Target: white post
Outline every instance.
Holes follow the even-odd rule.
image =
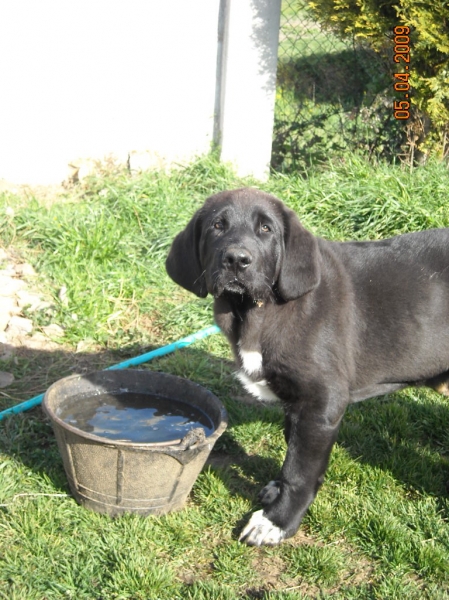
[[[224,17],[224,40],[222,54],[220,91],[216,117],[219,125],[216,137],[221,149],[221,159],[225,162],[231,162],[241,176],[251,175],[260,180],[268,178],[271,153],[276,85],[276,73],[281,4],[281,0],[222,0],[223,9],[221,13]]]

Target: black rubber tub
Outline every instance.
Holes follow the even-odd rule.
[[[49,388],[44,397],[43,408],[52,423],[71,491],[80,504],[90,509],[113,516],[129,513],[144,515],[164,513],[182,508],[196,479],[216,441],[227,427],[227,413],[219,399],[207,389],[191,381],[167,374],[144,370],[124,369],[101,371],[82,376],[76,375],[59,380]],[[127,395],[138,395],[143,409],[147,401],[150,407],[154,398],[179,406],[180,402],[204,414],[210,423],[210,429],[192,428],[180,438],[159,442],[116,439],[83,430],[66,420],[63,413],[68,402],[89,413],[95,398],[105,394],[120,396],[121,407],[126,409]],[[134,397],[133,406],[137,403]]]

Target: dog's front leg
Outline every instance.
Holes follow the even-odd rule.
[[[314,499],[323,481],[333,444],[337,436],[344,408],[335,410],[335,403],[333,410],[317,411],[291,410],[288,416],[288,447],[279,482],[272,482],[272,486],[278,486],[278,493],[267,485],[267,494],[275,499],[262,510],[255,512],[240,536],[240,540],[251,545],[276,545],[286,538],[295,534],[307,509]]]

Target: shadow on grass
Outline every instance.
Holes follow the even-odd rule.
[[[408,488],[434,496],[446,496],[449,474],[449,400],[443,399],[432,392],[414,390],[383,398],[373,399],[348,408],[337,441],[353,459],[390,472],[397,481]],[[142,364],[139,368],[161,371],[188,378],[210,389],[223,401],[229,413],[229,427],[219,439],[207,463],[223,481],[231,493],[257,502],[257,494],[266,483],[277,476],[285,453],[282,437],[283,413],[278,405],[261,406],[242,394],[242,390],[232,375],[232,363],[199,349],[186,348],[163,358]],[[41,408],[37,407],[30,411],[5,418],[0,424],[0,452],[12,457],[39,477],[51,482],[54,489],[69,493],[69,489],[52,429]],[[16,383],[8,393],[23,397],[28,389],[34,394],[42,392],[52,383],[62,377],[75,373],[88,374],[131,357],[106,351],[94,354],[82,353],[24,351],[17,358],[15,366]],[[6,408],[4,399],[1,408]]]
[[[329,104],[339,103],[343,110],[347,111],[360,105],[365,94],[369,91],[372,84],[372,78],[364,67],[370,53],[363,51],[363,57],[352,50],[345,50],[334,53],[318,53],[288,60],[280,60],[278,64],[277,76],[280,89],[293,91],[295,99],[299,104],[305,100],[312,100],[318,104]]]
[[[379,58],[373,51],[367,48],[357,48],[357,50],[344,50],[337,52],[321,52],[286,60],[280,60],[278,64],[277,75],[278,84],[281,89],[293,91],[295,99],[299,104],[305,100],[312,100],[318,104],[338,104],[345,111],[350,111],[355,108],[359,108],[366,96],[372,96],[385,88],[389,81]]]
[[[396,480],[404,485],[411,491],[422,492],[432,496],[447,496],[449,475],[449,399],[434,392],[409,388],[403,392],[380,398],[375,398],[349,407],[340,431],[338,442],[353,458],[391,473]]]

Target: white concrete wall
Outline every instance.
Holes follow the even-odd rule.
[[[143,157],[142,167],[187,160],[209,151],[214,134],[221,142],[223,160],[232,161],[240,173],[265,178],[270,158],[280,0],[76,0],[0,0],[0,178],[14,183],[43,184],[59,183],[70,175],[69,165],[80,159],[101,159],[111,154],[124,162],[130,153],[135,164]],[[220,13],[226,17],[220,28],[224,33],[223,54],[217,41]],[[215,113],[219,121],[214,126]]]
[[[125,159],[129,152],[148,150],[171,161],[191,159],[193,155],[208,152],[212,141],[216,80],[216,46],[219,0],[75,0],[0,0],[0,177],[16,183],[55,183],[64,180],[69,173],[68,164],[78,158],[100,158],[111,153]]]

